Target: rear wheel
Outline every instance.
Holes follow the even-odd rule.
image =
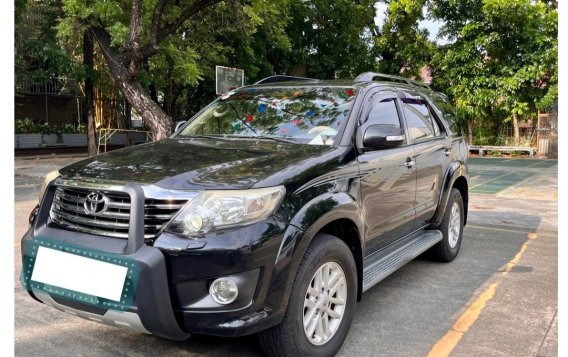
[[[308,248],[301,261],[292,289],[289,302],[285,316],[281,324],[259,334],[260,343],[266,353],[270,356],[302,356],[306,355],[333,356],[339,351],[348,333],[352,320],[356,302],[357,292],[357,276],[355,263],[351,252],[345,243],[338,238],[327,234],[318,234]]]
[[[464,220],[464,209],[463,200],[460,192],[457,188],[452,188],[448,202],[445,210],[443,219],[439,227],[443,235],[443,239],[433,247],[431,249],[429,253],[431,257],[437,260],[447,262],[454,260],[458,253],[460,248],[463,234]]]

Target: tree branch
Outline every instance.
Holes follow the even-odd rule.
[[[159,43],[158,38],[158,33],[160,28],[161,18],[164,9],[166,4],[167,4],[168,0],[159,0],[155,7],[154,11],[151,25],[150,42],[150,47],[157,48]]]
[[[141,4],[142,0],[133,0],[132,7],[132,12],[130,26],[130,36],[128,45],[125,47],[130,51],[131,55],[130,62],[128,65],[129,72],[132,77],[136,77],[138,71],[142,64],[142,56],[140,52],[140,37],[142,32],[141,19]]]
[[[187,20],[194,15],[222,1],[223,0],[198,0],[191,5],[184,8],[181,15],[173,22],[160,27],[162,15],[166,5],[171,0],[159,0],[155,7],[151,25],[150,42],[139,51],[143,59],[147,59],[157,53],[159,48],[159,44],[168,36],[177,31],[183,24]]]
[[[93,35],[94,38],[99,45],[103,55],[107,61],[107,64],[112,68],[120,68],[125,72],[124,65],[130,57],[128,53],[118,53],[112,49],[111,45],[111,41],[110,34],[100,25],[95,26],[90,26],[89,29]]]
[[[196,2],[189,6],[184,9],[179,17],[173,23],[167,24],[162,28],[158,32],[158,38],[157,36],[158,43],[162,40],[167,36],[176,32],[183,23],[192,16],[222,1],[223,0],[197,0]]]

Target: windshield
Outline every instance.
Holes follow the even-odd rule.
[[[333,145],[337,134],[342,125],[349,116],[357,89],[350,87],[288,87],[286,88],[269,88],[265,89],[247,88],[235,92],[231,92],[220,99],[214,102],[188,124],[176,137],[198,137],[206,136],[243,138],[252,137],[260,137],[270,139],[279,139],[314,145]]]

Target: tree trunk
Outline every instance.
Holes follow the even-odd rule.
[[[92,74],[93,76],[94,48],[94,44],[93,37],[90,31],[85,31],[83,39],[83,61],[86,71],[86,75],[84,84],[85,92],[85,106],[87,121],[87,143],[89,156],[97,155],[97,150],[95,120],[94,95],[94,88]]]
[[[467,125],[468,127],[468,141],[470,146],[473,145],[473,125],[474,125],[473,121],[468,121]]]
[[[158,100],[156,87],[154,81],[150,77],[150,82],[148,87],[150,96],[153,101],[157,103],[158,103]],[[150,73],[149,61],[146,57],[143,64],[144,68],[149,75]]]
[[[125,126],[124,124],[125,129],[131,129],[131,107],[127,100],[126,102],[125,100],[124,106],[124,110]],[[132,137],[131,132],[127,132],[126,135],[126,141],[125,146],[131,146],[132,144]]]
[[[109,39],[103,34],[99,32],[96,37],[111,75],[114,81],[119,87],[121,92],[125,98],[141,117],[145,123],[149,126],[154,135],[154,140],[160,140],[166,138],[171,134],[172,126],[172,120],[150,96],[143,88],[137,80],[131,75],[131,71],[120,64],[119,56],[114,53],[111,48]]]
[[[516,114],[513,114],[512,117],[513,125],[514,137],[514,141],[516,147],[520,146],[520,135],[518,119]]]

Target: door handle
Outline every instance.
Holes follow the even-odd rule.
[[[404,166],[408,168],[412,168],[415,164],[415,160],[412,158],[408,157],[406,160],[406,163],[405,161]]]
[[[444,154],[445,156],[449,156],[451,153],[451,148],[445,148],[444,150]]]

